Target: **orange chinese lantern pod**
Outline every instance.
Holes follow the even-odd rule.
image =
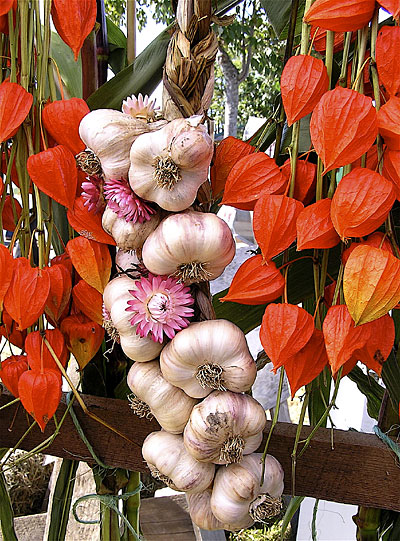
[[[369,338],[370,333],[368,329],[360,327],[356,327],[352,318],[346,305],[336,305],[329,308],[323,323],[323,332],[326,350],[330,366],[333,374],[337,373],[341,366],[344,366],[347,361],[351,358],[355,350],[361,348]]]
[[[334,228],[330,215],[331,203],[331,199],[322,199],[302,210],[299,215],[296,222],[297,236],[297,250],[313,248],[317,249],[330,248],[337,245],[340,241],[340,239]]]
[[[378,170],[377,169],[378,163],[378,159],[377,146],[375,143],[367,152],[366,154],[365,167],[374,171]],[[362,163],[361,156],[360,158],[351,163],[353,169],[356,167],[362,167]]]
[[[59,145],[29,157],[27,161],[27,170],[34,184],[43,192],[59,203],[71,209],[74,203],[77,185],[77,170],[74,156],[67,147]]]
[[[0,16],[5,14],[8,13],[13,6],[14,0],[1,0],[0,3]]]
[[[4,306],[9,314],[17,323],[17,330],[23,330],[34,324],[39,317],[43,313],[50,289],[50,279],[48,273],[38,268],[31,267],[29,261],[25,258],[16,258],[14,264],[14,271],[11,283],[4,298]]]
[[[0,84],[0,142],[4,142],[15,134],[20,126],[27,116],[33,103],[33,96],[29,93],[20,85],[16,83],[4,82]]]
[[[326,307],[329,308],[332,306],[335,291],[337,282],[333,280],[333,282],[324,288],[324,293],[323,300]]]
[[[70,257],[74,267],[82,278],[84,280],[102,294],[106,285],[110,279],[111,269],[111,257],[107,246],[83,237],[78,237],[67,242],[66,250]]]
[[[387,251],[367,245],[360,245],[353,250],[348,259],[344,270],[343,283],[344,297],[350,313],[357,326],[382,317],[400,301],[400,261]]]
[[[3,309],[1,318],[2,320],[0,326],[0,335],[5,337],[10,343],[16,346],[21,349],[23,349],[25,340],[27,334],[26,330],[22,331],[18,331],[16,322],[12,319],[10,315]]]
[[[60,37],[72,50],[76,61],[81,48],[85,39],[93,29],[96,21],[97,7],[96,0],[53,0],[51,9],[51,13],[54,25]]]
[[[392,183],[379,174],[365,168],[356,168],[342,178],[336,190],[332,200],[331,213],[332,222],[337,232],[342,239],[350,237],[361,237],[369,234],[376,230],[386,220],[395,200],[395,194]]]
[[[84,150],[86,146],[81,139],[79,135],[79,125],[83,117],[91,111],[86,102],[82,99],[76,97],[65,100],[60,100],[49,103],[43,108],[42,117],[44,126],[57,143],[66,147],[75,155]]]
[[[397,200],[400,200],[400,150],[386,150],[384,157],[383,164],[383,170],[382,172],[383,176],[392,182],[395,192]]]
[[[323,370],[328,363],[328,360],[322,331],[315,329],[310,339],[302,349],[294,355],[286,360],[285,365],[285,371],[289,381],[292,399],[297,391],[297,390],[313,381]]]
[[[304,21],[308,23],[326,30],[330,30],[336,32],[342,32],[355,31],[362,28],[368,24],[373,15],[375,7],[375,0],[315,0],[304,16]]]
[[[229,136],[218,144],[215,153],[212,166],[210,172],[211,185],[213,198],[216,199],[222,195],[228,175],[235,163],[245,156],[246,156],[255,152],[255,148],[249,144],[232,136]]]
[[[61,389],[62,381],[60,376],[53,370],[46,369],[42,371],[34,370],[28,370],[21,375],[18,385],[19,396],[22,404],[26,410],[35,420],[38,424],[42,432],[43,432],[48,422],[57,410],[62,394]]]
[[[282,293],[284,289],[285,281],[281,273],[272,261],[263,264],[263,256],[259,254],[250,258],[243,263],[236,272],[226,296],[219,298],[221,302],[229,301],[247,305],[256,305],[268,303],[278,298]]]
[[[61,324],[61,330],[65,337],[68,348],[72,353],[78,362],[80,369],[84,368],[94,356],[100,347],[104,337],[104,329],[96,323],[90,320],[84,314],[77,314],[66,317]]]
[[[311,113],[322,96],[329,88],[329,79],[326,67],[322,60],[316,58],[308,55],[297,55],[289,58],[283,70],[280,83],[283,104],[289,126],[300,119]]]
[[[391,96],[389,100],[379,110],[377,114],[377,120],[378,130],[389,150],[400,150],[400,97]]]
[[[2,216],[3,229],[10,231],[14,231],[17,223],[22,213],[22,208],[20,204],[16,199],[9,195],[8,194],[5,198],[3,209]],[[16,213],[16,220],[14,217],[14,206]]]
[[[345,265],[350,255],[357,246],[364,245],[372,246],[387,251],[393,255],[394,255],[393,249],[390,241],[388,237],[383,232],[377,231],[371,235],[365,240],[360,243],[354,242],[346,249],[343,252],[341,257],[343,265]]]
[[[378,3],[386,10],[395,18],[398,18],[400,14],[400,5],[398,1],[399,0],[378,0]]]
[[[58,359],[64,368],[66,367],[69,355],[63,334],[61,333],[59,329],[48,329],[44,332],[36,331],[29,333],[25,341],[25,350],[28,356],[28,363],[31,369],[40,371],[44,369],[50,369],[61,372],[44,340],[46,339],[49,343]]]
[[[395,337],[395,327],[393,319],[387,314],[386,315],[360,327],[368,327],[370,334],[369,338],[361,349],[354,351],[354,356],[370,369],[375,371],[379,376],[381,375],[383,363],[386,361],[390,354],[394,345]]]
[[[311,26],[310,33],[310,37],[313,42],[313,47],[317,52],[324,53],[326,49],[326,35],[327,31],[323,29],[316,26]],[[344,47],[344,43],[345,35],[343,32],[338,32],[334,34],[334,45],[333,49],[334,53],[341,51]]]
[[[287,181],[274,160],[262,152],[249,155],[242,158],[233,166],[228,176],[225,186],[224,194],[221,204],[232,206],[239,209],[248,210],[253,210],[256,202],[262,194],[279,194],[284,193]]]
[[[397,95],[400,91],[400,75],[398,67],[398,60],[400,56],[400,27],[396,26],[384,26],[379,30],[376,42],[376,64],[380,81],[385,87],[388,93],[393,96]]]
[[[15,397],[19,397],[18,388],[18,382],[20,377],[24,372],[28,370],[28,364],[26,355],[13,355],[2,361],[1,360],[0,369],[0,378],[5,386]]]
[[[312,316],[301,307],[284,303],[286,304],[269,304],[266,308],[262,321],[260,332],[260,341],[266,353],[271,360],[275,370],[284,365],[287,359],[294,355],[302,349],[310,339],[314,331],[314,322]]]
[[[103,324],[103,315],[102,310],[103,302],[103,298],[100,292],[90,285],[84,280],[80,280],[74,287],[72,293],[74,303],[77,309],[87,316],[91,320],[101,325]]]
[[[267,194],[260,197],[256,204],[254,211],[253,223],[253,227],[255,238],[261,250],[264,259],[267,260],[271,259],[290,246],[296,237],[296,220],[301,211],[304,207],[302,203],[292,198],[281,195],[271,195]]]
[[[296,166],[295,185],[293,198],[300,201],[305,205],[309,204],[315,195],[316,177],[316,164],[310,162],[306,160],[297,160]],[[290,159],[287,159],[281,167],[282,174],[287,178],[287,182],[290,182],[291,174],[291,168]]]
[[[311,118],[310,127],[310,133],[312,142],[316,151],[324,163],[325,173],[333,169],[353,162],[370,149],[377,136],[377,118],[376,111],[372,104],[372,99],[348,88],[338,87],[325,93],[315,108]]]
[[[4,245],[0,245],[0,302],[0,312],[3,307],[3,303],[5,295],[9,287],[11,282],[14,269],[14,259],[9,251]]]
[[[45,310],[46,315],[53,325],[56,326],[70,300],[72,287],[72,283],[71,274],[66,266],[61,264],[57,264],[45,269],[50,278],[50,288],[49,295],[46,301]]]
[[[76,198],[72,209],[69,209],[67,213],[67,219],[72,228],[81,235],[89,239],[105,244],[116,245],[116,243],[112,237],[106,233],[102,227],[102,218],[101,214],[95,214],[87,209],[84,198],[81,196]]]

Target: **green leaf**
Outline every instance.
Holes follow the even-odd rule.
[[[163,66],[165,61],[167,49],[170,37],[168,30],[164,30],[161,34],[146,47],[138,56],[133,63],[121,71],[114,77],[103,85],[89,97],[88,104],[91,109],[109,108],[120,109],[123,100],[128,96],[141,93],[150,95],[156,88],[161,79]]]
[[[75,62],[73,53],[69,46],[64,43],[57,33],[52,32],[51,37],[51,41],[50,54],[56,63],[58,67],[63,84],[70,97],[82,97],[82,77],[81,59],[80,54],[77,61]]]
[[[296,512],[299,508],[301,504],[305,497],[303,496],[296,496],[292,497],[284,515],[282,523],[281,532],[281,539],[283,539],[287,528]]]
[[[220,303],[219,299],[227,294],[227,289],[213,296],[213,303],[217,318],[226,319],[233,322],[242,329],[244,333],[247,333],[261,324],[261,321],[266,305],[252,306],[229,302]],[[314,287],[312,261],[311,259],[302,259],[293,263],[290,268],[288,275],[288,302],[294,304],[299,304],[314,295]],[[339,269],[340,261],[340,246],[330,249],[330,254],[328,266],[328,272],[332,277],[336,278]],[[299,257],[299,256],[295,246],[289,249],[289,262]],[[282,265],[282,255],[273,259],[278,268]],[[313,250],[305,250],[301,252],[301,256],[313,256]]]
[[[389,356],[387,360],[383,363],[382,374],[382,379],[388,391],[394,410],[398,411],[399,407],[400,395],[400,355],[398,351],[397,358],[392,352]]]
[[[0,473],[0,522],[1,530],[3,537],[6,541],[18,541],[14,528],[14,516],[10,498],[8,493],[4,475],[3,473]],[[0,459],[7,453],[8,449],[2,448],[0,451]]]
[[[287,39],[287,29],[289,22],[292,4],[292,0],[261,0],[261,4],[265,11],[274,29],[277,36],[281,39]],[[300,0],[298,9],[296,25],[296,35],[301,32],[301,23],[304,10],[305,0]],[[286,34],[284,37],[284,29],[286,29]],[[300,32],[298,27],[300,24]]]
[[[352,371],[348,375],[349,379],[356,383],[357,386],[360,391],[367,399],[367,409],[369,416],[377,420],[378,420],[380,408],[384,393],[384,388],[376,382],[374,378],[365,374],[360,367],[355,366]]]
[[[109,46],[109,53],[108,62],[112,71],[116,74],[126,67],[126,54],[127,40],[125,35],[119,27],[115,24],[107,17],[106,19],[108,40]]]

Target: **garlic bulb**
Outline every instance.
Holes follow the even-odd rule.
[[[186,284],[194,283],[214,279],[221,275],[226,266],[232,261],[235,253],[235,244],[230,229],[225,222],[212,213],[203,213],[190,210],[182,213],[170,215],[162,221],[155,231],[149,235],[143,247],[143,263],[151,273],[165,275],[173,275]]]
[[[120,343],[122,349],[127,357],[138,362],[143,362],[155,359],[163,348],[163,344],[155,341],[148,337],[142,337],[136,334],[136,325],[131,325],[130,321],[132,316],[128,310],[128,301],[131,297],[129,291],[137,289],[134,280],[125,275],[122,275],[115,278],[108,283],[103,293],[104,311],[104,321],[103,326],[111,337]]]
[[[209,167],[213,153],[213,143],[204,125],[200,124],[202,117],[196,116],[185,119],[181,118],[172,121],[155,133],[144,134],[135,140],[130,152],[131,166],[129,170],[129,181],[132,188],[139,196],[147,200],[156,202],[160,207],[173,212],[185,210],[194,202],[198,189],[207,179]]]
[[[189,509],[189,513],[192,520],[199,528],[206,530],[215,530],[226,529],[223,523],[217,520],[211,509],[210,502],[212,491],[213,490],[209,488],[203,492],[192,494],[187,494],[187,498]]]
[[[201,402],[194,407],[184,431],[184,442],[188,451],[197,460],[207,462],[213,462],[217,464],[227,464],[241,461],[243,456],[253,452],[260,446],[263,436],[263,432],[266,422],[265,412],[261,405],[249,395],[236,393],[228,391],[214,391]]]
[[[149,411],[157,420],[163,429],[171,433],[176,434],[181,434],[188,420],[193,407],[197,402],[195,399],[191,398],[180,389],[170,384],[162,375],[160,370],[158,360],[144,363],[134,363],[128,372],[127,381],[128,386],[140,402],[134,400],[131,406],[134,411],[137,403],[142,411],[143,403],[147,404]]]
[[[201,463],[197,461],[186,451],[181,435],[171,434],[163,430],[158,432],[154,432],[148,435],[143,443],[142,454],[147,463],[153,477],[162,481],[173,489],[192,493],[197,492],[201,492],[208,488],[212,482],[215,471],[215,466],[210,463]]]
[[[127,114],[111,109],[100,109],[89,112],[82,120],[79,127],[79,135],[86,145],[94,154],[100,162],[103,173],[106,178],[127,178],[130,165],[130,160],[129,156],[130,148],[133,142],[138,136],[147,132],[159,130],[167,122],[161,121],[149,123],[144,122]]]
[[[102,225],[104,230],[113,237],[118,247],[123,250],[141,250],[142,247],[149,234],[155,230],[161,220],[159,213],[151,215],[150,219],[143,223],[130,221],[128,222],[123,218],[119,217],[117,213],[107,206],[106,205],[102,218]]]
[[[220,319],[193,323],[188,327],[179,332],[163,350],[160,357],[161,370],[165,378],[173,385],[182,389],[190,396],[196,398],[205,398],[213,389],[240,392],[249,390],[255,380],[257,371],[255,362],[250,354],[244,334],[238,327],[229,321]]]
[[[264,481],[261,486],[262,470],[262,453],[256,453],[243,457],[241,464],[232,464],[224,468],[219,468],[215,476],[210,503],[212,512],[219,521],[230,525],[230,529],[236,529],[241,528],[243,523],[247,523],[246,528],[256,520],[260,521],[271,518],[280,512],[281,508],[280,497],[283,491],[283,470],[278,461],[270,455],[266,455],[265,462],[265,472]]]
[[[126,250],[118,249],[116,253],[115,261],[117,268],[117,270],[120,269],[124,271],[133,270],[140,266],[140,261],[137,256],[134,250]]]

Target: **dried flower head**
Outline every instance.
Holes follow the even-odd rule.
[[[103,191],[103,183],[101,177],[95,176],[86,176],[86,181],[82,183],[82,196],[84,200],[84,206],[86,206],[89,212],[93,212],[95,214],[102,212],[105,206],[105,202],[102,191]]]
[[[188,306],[193,304],[194,300],[190,293],[189,287],[183,285],[177,282],[175,278],[164,276],[156,276],[149,274],[148,278],[143,277],[139,280],[135,282],[136,290],[129,291],[133,299],[128,301],[128,308],[125,309],[134,313],[130,323],[137,326],[136,333],[143,337],[150,334],[152,339],[161,343],[165,335],[170,338],[174,337],[177,331],[188,326],[189,322],[188,318],[193,316],[194,310]]]
[[[143,223],[151,218],[151,215],[157,211],[147,203],[146,203],[134,193],[125,179],[121,179],[115,180],[111,179],[106,181],[104,187],[104,196],[108,203],[108,207],[112,209],[119,217],[124,218],[128,223],[129,221]]]
[[[155,106],[156,99],[150,101],[148,96],[146,94],[143,98],[142,94],[139,94],[137,99],[135,95],[128,97],[123,101],[122,106],[122,112],[136,118],[144,120],[148,122],[154,120],[156,107]]]

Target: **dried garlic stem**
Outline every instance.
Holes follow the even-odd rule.
[[[196,283],[205,281],[209,280],[209,279],[212,274],[205,269],[207,263],[203,263],[196,261],[192,261],[194,262],[180,264],[176,270],[173,275],[177,277],[179,282],[187,282]]]
[[[239,435],[235,435],[230,437],[226,440],[221,448],[219,458],[221,462],[223,461],[229,463],[237,463],[241,461],[243,454],[243,450],[245,446],[245,441],[243,437]]]
[[[89,149],[87,149],[75,155],[75,158],[77,165],[81,170],[89,175],[102,175],[102,168],[101,163],[99,159],[93,151]]]
[[[251,518],[257,522],[263,522],[276,516],[281,513],[282,509],[282,500],[279,498],[274,498],[266,494],[261,494],[250,504],[249,511]]]
[[[128,396],[129,403],[132,410],[137,415],[141,418],[145,418],[149,420],[153,420],[153,415],[147,403],[137,397],[133,393]]]
[[[226,389],[223,384],[223,369],[220,365],[211,363],[205,363],[197,368],[195,376],[202,388],[210,388],[222,391],[225,391]]]
[[[170,190],[182,179],[181,174],[179,168],[173,160],[168,156],[165,157],[157,156],[154,161],[153,166],[154,164],[155,169],[153,173],[153,178],[158,187]]]

